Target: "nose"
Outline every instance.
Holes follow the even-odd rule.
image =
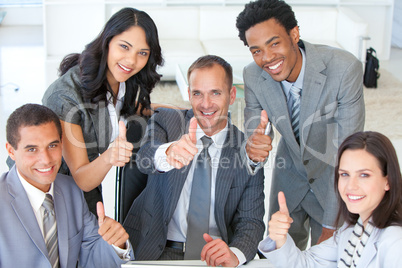
[[[347,185],[347,189],[349,190],[353,190],[358,189],[358,178],[354,176],[351,176],[348,181]]]
[[[210,107],[211,106],[211,102],[210,97],[208,94],[205,94],[203,97],[201,105],[202,108],[206,109]]]
[[[43,164],[48,164],[50,163],[52,158],[50,153],[47,150],[43,151],[40,155],[40,159]]]
[[[263,61],[266,62],[270,62],[275,58],[274,53],[272,53],[269,49],[265,49],[264,51],[263,49]]]
[[[127,63],[132,69],[134,65],[135,67],[135,63],[136,65],[138,55],[137,52],[133,52],[130,56],[128,56],[126,60],[127,60]]]

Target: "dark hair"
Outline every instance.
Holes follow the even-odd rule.
[[[339,206],[339,210],[336,222],[337,226],[343,218],[348,224],[355,225],[360,215],[348,212],[345,202],[342,201],[338,188],[339,174],[339,163],[343,153],[347,150],[355,150],[362,149],[374,156],[377,160],[382,171],[382,175],[388,177],[389,190],[385,192],[385,194],[379,205],[374,210],[372,214],[372,221],[377,228],[385,228],[392,225],[402,226],[402,178],[400,168],[395,150],[390,140],[385,136],[377,132],[366,131],[368,132],[358,132],[346,138],[338,150],[337,163],[335,170],[335,181],[334,183],[335,191],[338,197]]]
[[[150,48],[150,55],[147,63],[141,71],[129,78],[126,82],[127,89],[125,95],[121,115],[128,116],[135,114],[139,107],[141,115],[145,108],[150,108],[150,94],[156,83],[160,81],[160,76],[156,71],[157,66],[161,66],[163,62],[156,25],[148,14],[133,8],[123,8],[110,18],[97,38],[87,45],[81,54],[71,54],[66,56],[61,63],[59,69],[60,76],[64,74],[72,67],[79,64],[81,71],[80,75],[81,81],[83,99],[87,102],[93,102],[106,101],[106,92],[108,91],[117,98],[108,84],[106,76],[107,68],[107,60],[110,42],[113,37],[122,33],[133,26],[139,26],[145,31],[146,41]],[[137,94],[138,98],[137,104],[135,105]]]
[[[245,9],[239,14],[236,20],[236,26],[239,31],[239,38],[243,41],[246,46],[248,45],[245,35],[246,31],[257,24],[273,18],[280,24],[284,27],[288,34],[289,34],[292,29],[298,25],[295,15],[291,7],[282,0],[259,0],[254,2],[251,2],[245,5]]]
[[[50,109],[42,105],[36,104],[25,104],[14,111],[9,117],[7,121],[6,128],[6,133],[7,141],[14,149],[18,149],[17,147],[20,140],[21,139],[19,131],[21,127],[38,126],[48,123],[54,123],[60,136],[60,140],[62,137],[62,130],[60,121],[58,116]]]
[[[215,64],[222,66],[225,72],[226,76],[226,81],[228,85],[229,90],[230,90],[233,84],[233,74],[231,65],[221,57],[214,55],[206,55],[200,57],[194,62],[193,62],[189,68],[187,73],[187,77],[188,81],[190,80],[190,76],[191,74],[195,69],[210,68]]]

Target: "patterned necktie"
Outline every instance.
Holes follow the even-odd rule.
[[[211,196],[211,160],[207,150],[212,143],[212,139],[204,135],[201,139],[203,143],[203,149],[198,157],[194,171],[188,214],[187,220],[188,224],[185,253],[184,258],[186,260],[199,260],[202,249],[205,244],[205,240],[203,238],[203,234],[209,232],[209,220]]]
[[[293,101],[291,115],[291,123],[294,134],[297,142],[300,143],[299,140],[299,126],[300,106],[300,97],[301,89],[298,88],[293,85],[292,86],[290,89],[290,91],[292,98]]]
[[[44,239],[48,250],[49,260],[53,268],[59,267],[59,259],[57,229],[56,219],[54,210],[54,206],[51,194],[46,194],[46,197],[42,205],[45,209],[44,214],[43,221]]]

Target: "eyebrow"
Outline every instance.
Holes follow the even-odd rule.
[[[24,149],[32,148],[36,148],[39,146],[35,145],[29,145],[29,144],[25,146]],[[49,145],[52,144],[59,144],[60,142],[60,140],[55,140],[51,142],[50,141]]]
[[[280,38],[278,37],[280,36],[273,36],[273,37],[267,40],[264,44],[264,45],[268,45],[269,44],[273,41]],[[259,47],[257,46],[253,46],[249,47],[249,50],[256,49]]]
[[[120,40],[120,41],[125,43],[131,47],[132,47],[134,46],[130,43],[124,40]],[[143,48],[140,50],[145,51],[149,51],[151,50],[147,48]]]
[[[361,170],[357,170],[357,172],[361,172],[368,171],[372,172],[372,170],[368,169],[359,169]],[[339,169],[340,172],[349,172],[347,170]]]

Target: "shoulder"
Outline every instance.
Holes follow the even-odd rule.
[[[60,77],[51,84],[46,91],[43,97],[42,101],[45,105],[49,101],[57,101],[57,99],[60,99],[60,96],[64,96],[69,97],[75,99],[81,99],[81,86],[79,72],[80,74],[80,69],[78,64],[67,71],[64,75]]]
[[[154,120],[159,121],[161,120],[166,121],[185,121],[191,119],[191,118],[195,114],[193,114],[192,110],[184,110],[168,108],[158,108],[157,110],[156,108],[154,115],[152,116]]]
[[[307,60],[310,61],[317,59],[321,59],[327,67],[334,66],[340,70],[347,68],[352,65],[361,67],[361,63],[354,55],[347,51],[342,49],[320,44],[313,44],[303,41],[304,49],[305,49]]]
[[[391,242],[398,242],[399,245],[402,245],[402,227],[400,226],[390,226],[386,228],[385,228],[380,231],[380,240],[393,243]]]
[[[244,67],[243,73],[246,79],[247,78],[256,78],[260,76],[263,71],[255,62],[254,60]]]

